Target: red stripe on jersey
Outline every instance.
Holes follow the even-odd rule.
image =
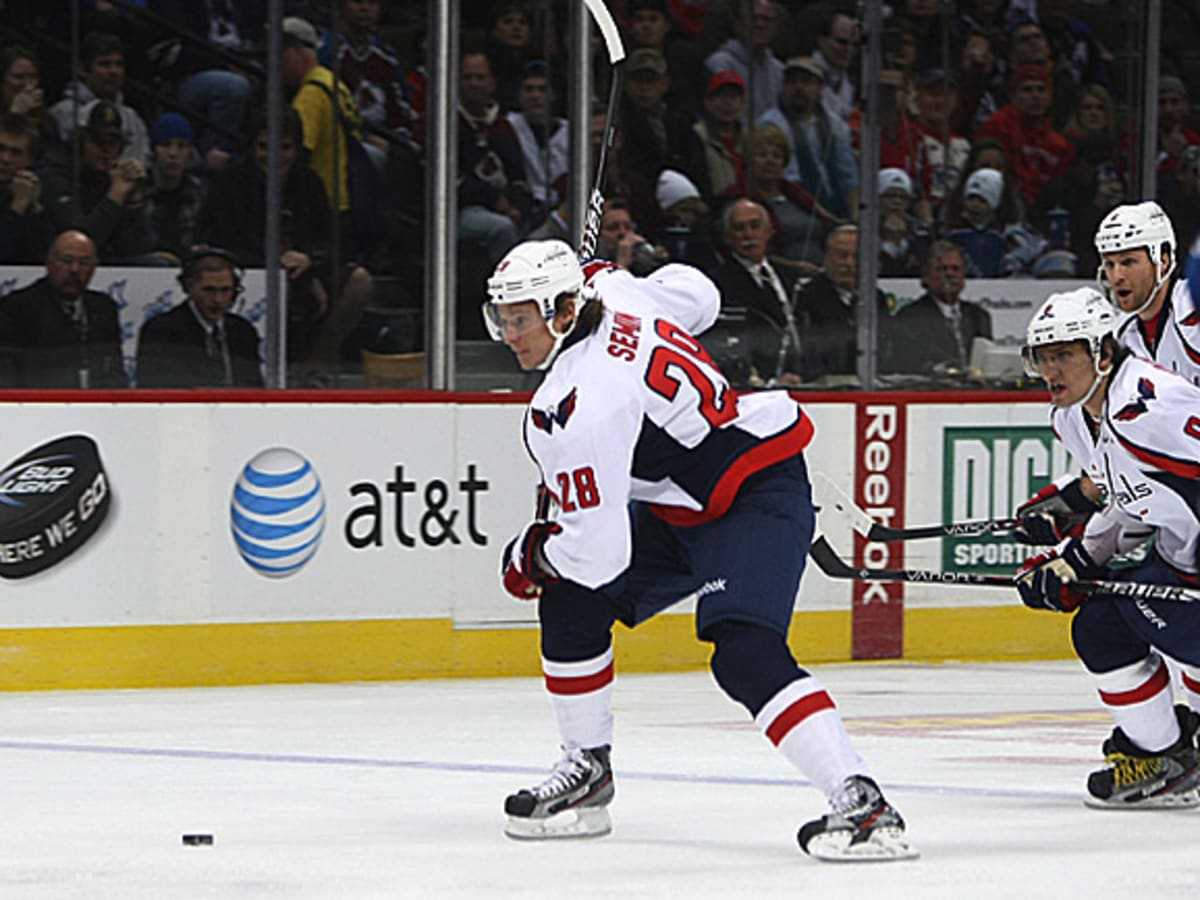
[[[826,691],[820,690],[802,697],[787,707],[775,718],[765,730],[766,737],[776,746],[796,727],[813,714],[836,707],[833,701]]]
[[[802,452],[811,441],[815,430],[810,418],[800,409],[798,421],[787,430],[764,441],[742,455],[725,470],[710,494],[705,508],[698,511],[652,503],[650,510],[660,519],[672,525],[683,527],[695,526],[718,519],[728,511],[743,483],[753,475]]]
[[[1102,702],[1110,706],[1127,706],[1142,702],[1149,699],[1169,686],[1169,675],[1166,665],[1161,663],[1155,673],[1145,682],[1141,685],[1128,691],[1114,692],[1099,691]]]
[[[604,669],[590,675],[569,677],[545,675],[545,682],[547,690],[552,694],[563,695],[578,695],[600,690],[614,681],[614,665],[610,662]]]
[[[1191,480],[1200,479],[1200,464],[1191,461],[1178,459],[1138,446],[1122,436],[1114,428],[1113,432],[1122,446],[1138,459],[1160,470],[1172,473]]]
[[[1200,681],[1197,680],[1191,677],[1185,672],[1181,672],[1182,681],[1186,689],[1195,693],[1200,693]]]

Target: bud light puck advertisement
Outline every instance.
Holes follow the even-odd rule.
[[[106,518],[111,504],[109,484],[95,441],[83,434],[58,438],[28,451],[0,470],[0,577],[7,579],[25,578],[53,567],[86,544]]]

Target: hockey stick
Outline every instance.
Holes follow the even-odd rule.
[[[829,577],[859,581],[893,581],[897,582],[953,584],[1015,588],[1015,583],[1012,577],[963,572],[904,569],[871,569],[854,567],[840,557],[823,535],[810,546],[809,554],[820,570]],[[1180,586],[1090,579],[1071,582],[1071,587],[1085,594],[1106,594],[1134,599],[1157,600],[1191,603],[1200,601],[1200,590]]]
[[[1005,518],[905,528],[893,528],[876,522],[826,476],[820,473],[813,473],[812,480],[814,505],[821,510],[830,510],[848,518],[854,531],[872,541],[884,543],[934,537],[975,537],[993,533],[1010,531],[1021,523],[1021,519]]]
[[[594,182],[587,209],[578,251],[580,262],[592,259],[596,249],[604,206],[603,190],[608,152],[615,138],[620,97],[623,84],[625,52],[618,28],[603,0],[583,0],[600,31],[606,46],[612,70],[605,122],[605,133],[599,149],[596,165]]]

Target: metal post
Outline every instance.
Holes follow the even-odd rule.
[[[287,299],[279,263],[282,252],[281,217],[282,195],[281,152],[283,117],[283,91],[281,65],[282,35],[281,28],[283,0],[269,0],[266,32],[267,54],[266,66],[267,126],[268,152],[267,157],[264,241],[264,263],[266,282],[266,337],[264,348],[267,387],[286,388],[287,349],[286,344]]]
[[[426,304],[426,348],[431,387],[440,390],[454,390],[453,352],[455,333],[457,201],[457,121],[459,56],[458,49],[459,14],[457,0],[431,0],[431,26],[429,35],[428,152],[430,182],[426,196],[427,247],[425,284]]]
[[[1140,163],[1138,175],[1139,183],[1135,187],[1135,196],[1140,199],[1147,199],[1156,196],[1159,128],[1158,113],[1159,73],[1158,69],[1159,49],[1161,44],[1162,0],[1148,0],[1145,10],[1144,45],[1140,48],[1144,69],[1142,124],[1140,136]]]
[[[863,8],[866,42],[863,54],[864,117],[860,146],[860,203],[858,252],[857,359],[857,370],[862,389],[869,390],[875,389],[877,372],[877,339],[879,326],[875,299],[878,269],[879,206],[876,186],[880,152],[880,115],[879,82],[882,54],[882,21],[881,0],[867,0]]]
[[[569,57],[572,62],[568,82],[568,115],[570,146],[569,203],[570,242],[574,243],[582,235],[591,191],[593,162],[591,148],[592,88],[591,18],[583,3],[571,3],[568,35]]]

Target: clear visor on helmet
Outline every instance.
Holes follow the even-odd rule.
[[[533,300],[514,303],[498,303],[487,301],[483,305],[484,322],[493,341],[502,342],[508,339],[516,339],[534,330],[540,325],[546,325],[539,303]]]
[[[1058,374],[1081,362],[1081,354],[1091,361],[1093,356],[1085,340],[1073,340],[1023,346],[1021,350],[1024,367],[1027,374],[1033,377],[1045,378],[1047,373]]]

